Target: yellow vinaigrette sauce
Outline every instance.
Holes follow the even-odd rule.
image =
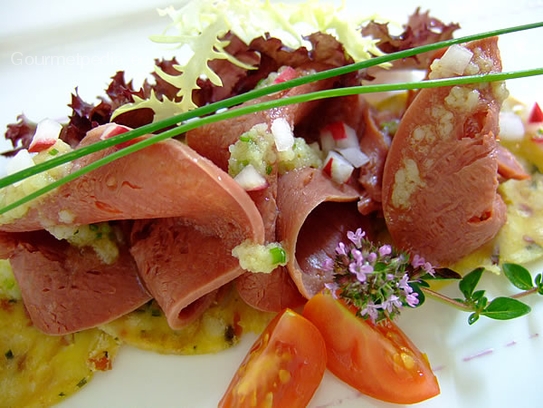
[[[223,288],[215,303],[198,319],[181,330],[171,330],[161,309],[152,301],[125,316],[101,327],[63,336],[49,336],[34,328],[27,314],[8,261],[0,259],[0,352],[0,405],[12,408],[35,408],[52,406],[62,401],[88,384],[96,371],[105,371],[113,368],[118,349],[124,344],[165,354],[192,354],[215,353],[235,345],[245,332],[261,333],[274,314],[256,311],[244,303],[236,294],[233,286],[228,285]]]

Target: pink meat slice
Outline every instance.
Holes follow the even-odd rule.
[[[239,266],[238,260],[231,255],[231,249],[247,238],[236,227],[223,224],[219,218],[215,225],[195,225],[183,218],[164,218],[153,220],[136,220],[131,236],[131,252],[138,267],[140,275],[146,286],[163,310],[170,326],[174,329],[180,329],[199,315],[196,310],[203,312],[214,298],[214,291],[237,277],[244,272]]]
[[[211,226],[220,218],[223,225],[231,224],[244,232],[248,239],[261,240],[263,235],[262,221],[257,209],[248,195],[230,176],[186,145],[176,140],[167,140],[152,145],[84,175],[61,187],[31,208],[26,215],[10,223],[0,225],[0,231],[19,232],[44,229],[48,226],[66,224],[69,217],[69,224],[84,225],[106,221],[116,220],[181,217]],[[111,153],[115,147],[83,157],[74,162],[73,171]],[[91,130],[82,142],[82,146],[97,142],[109,124]]]
[[[114,263],[106,265],[96,255],[93,249],[72,247],[65,241],[57,240],[43,230],[29,233],[3,234],[0,238],[4,251],[4,255],[8,255],[16,279],[20,287],[25,306],[34,325],[46,334],[55,335],[64,335],[104,324],[132,311],[150,300],[151,296],[140,281],[136,265],[126,247],[121,248],[118,260]]]
[[[39,230],[49,225],[62,224],[61,212],[69,212],[73,224],[90,224],[102,221],[129,219],[139,220],[134,228],[132,253],[137,262],[142,279],[175,327],[188,315],[181,310],[244,272],[229,251],[244,240],[264,243],[264,226],[257,208],[246,192],[230,177],[207,159],[202,157],[187,146],[175,140],[167,140],[129,155],[77,179],[58,190],[28,212],[25,217],[1,226],[0,230],[9,232]],[[41,280],[29,285],[23,285],[28,299],[44,289]],[[78,168],[108,154],[111,150],[76,161],[74,168]],[[84,144],[97,141],[105,128],[101,127],[90,132]],[[167,294],[166,288],[173,287],[172,282],[183,282],[173,294]],[[85,305],[86,309],[101,307],[99,303]],[[193,304],[190,310],[202,309]],[[63,304],[56,302],[56,307],[63,308]],[[25,277],[18,273],[20,280]]]
[[[289,272],[299,291],[305,298],[309,298],[324,288],[324,284],[333,278],[323,267],[324,261],[327,257],[333,257],[336,244],[345,238],[347,231],[361,228],[368,230],[368,218],[358,213],[357,202],[360,192],[346,184],[337,184],[325,175],[319,169],[306,168],[292,171],[279,178],[278,201],[279,214],[277,222],[277,236],[289,255],[287,266]]]
[[[495,87],[482,85],[478,90],[479,97],[475,106],[469,110],[460,104],[452,105],[446,103],[446,99],[451,91],[450,87],[421,90],[408,108],[393,139],[384,169],[383,186],[383,208],[388,229],[395,243],[404,250],[420,255],[433,264],[446,266],[457,261],[493,238],[506,220],[506,207],[498,192],[498,143],[495,136],[499,133],[498,116],[501,102],[494,92]],[[474,53],[474,59],[489,70],[496,72],[502,70],[496,38],[466,44]]]
[[[294,309],[302,305],[304,300],[285,267],[279,266],[270,273],[259,273],[247,272],[236,278],[235,287],[240,297],[249,305],[256,309],[269,312],[278,312],[286,308]],[[277,194],[278,178],[277,166],[274,165],[271,174],[267,175],[268,187],[262,190],[251,192],[249,194],[255,203],[262,216],[265,228],[266,242],[277,242],[276,231],[276,224],[278,211],[276,198]]]

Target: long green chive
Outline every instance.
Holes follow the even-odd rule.
[[[41,196],[102,166],[161,141],[174,137],[204,125],[260,111],[292,104],[328,98],[358,94],[418,89],[474,83],[491,82],[539,75],[543,75],[543,67],[534,69],[508,72],[486,74],[412,82],[357,86],[345,88],[331,89],[272,100],[221,112],[213,115],[190,121],[162,133],[150,137],[119,150],[99,159],[36,191],[0,209],[0,215]],[[102,143],[98,142],[92,146]]]
[[[273,100],[222,112],[209,116],[190,121],[162,133],[155,135],[112,153],[95,161],[44,187],[0,209],[0,215],[8,211],[39,197],[95,169],[161,141],[174,137],[201,126],[219,121],[236,117],[260,111],[292,104],[321,99],[358,94],[418,89],[474,83],[490,82],[539,75],[543,74],[543,67],[534,69],[518,71],[487,74],[412,82],[358,86],[345,88],[331,89]],[[102,143],[98,142],[92,146]]]
[[[100,159],[1,209],[1,214],[28,202],[101,166],[158,142],[181,134],[206,124],[280,106],[325,98],[365,93],[393,91],[472,83],[497,81],[543,74],[543,69],[536,69],[512,72],[480,75],[415,82],[392,84],[369,85],[327,90],[270,101],[219,113],[215,113],[219,110],[240,104],[249,100],[297,86],[363,69],[452,45],[520,31],[543,27],[543,22],[538,22],[475,34],[426,45],[381,56],[357,63],[305,76],[245,93],[180,114],[156,123],[149,124],[119,135],[70,152],[0,179],[0,189],[29,177],[92,153],[129,141],[137,137],[153,133],[174,125],[181,124],[173,129],[150,137]],[[214,113],[210,116],[202,116]]]
[[[188,120],[214,113],[219,110],[231,107],[253,99],[308,83],[333,77],[393,61],[457,44],[510,33],[517,32],[543,27],[543,22],[529,24],[510,27],[456,38],[376,57],[368,60],[320,72],[250,91],[224,100],[209,104],[155,123],[148,124],[116,136],[62,155],[57,158],[49,160],[0,179],[0,188],[10,185],[23,179],[50,169],[84,156],[113,146],[118,144],[125,143],[137,137],[157,132],[165,128],[171,127]]]

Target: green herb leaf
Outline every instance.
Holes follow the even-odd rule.
[[[543,281],[542,274],[537,274],[535,278],[534,277],[535,286],[536,284],[538,294],[543,295]]]
[[[498,320],[507,320],[519,317],[527,314],[532,310],[529,306],[522,302],[516,299],[508,297],[497,297],[489,303],[487,307],[480,313],[487,317]]]
[[[471,299],[474,291],[485,269],[481,267],[475,269],[469,273],[465,275],[459,283],[459,288],[464,295],[466,299]]]
[[[534,287],[532,282],[532,278],[530,273],[527,269],[520,265],[511,263],[503,263],[502,268],[504,274],[514,286],[522,290],[528,290]]]
[[[453,270],[448,268],[435,268],[434,270],[435,274],[434,279],[451,279],[460,280],[463,278],[460,274]]]
[[[484,296],[483,296],[485,292],[484,290],[482,290],[474,292],[473,296],[473,300],[476,301],[476,306],[477,310],[484,310],[486,307],[488,303],[488,298]]]
[[[470,325],[474,324],[479,318],[481,316],[477,313],[472,313],[468,318],[468,324]]]

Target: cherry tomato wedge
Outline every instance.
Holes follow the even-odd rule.
[[[335,299],[329,294],[317,294],[306,303],[302,314],[317,326],[325,340],[328,356],[327,368],[342,380],[364,394],[383,401],[404,404],[416,403],[438,395],[440,391],[437,379],[431,369],[426,356],[419,351],[405,334],[391,320],[374,324],[355,315],[355,310],[339,300]]]
[[[226,408],[261,407],[306,407],[320,384],[326,368],[326,347],[323,339],[316,327],[304,317],[290,309],[286,309],[273,319],[261,335],[256,341],[239,367],[218,406]]]

